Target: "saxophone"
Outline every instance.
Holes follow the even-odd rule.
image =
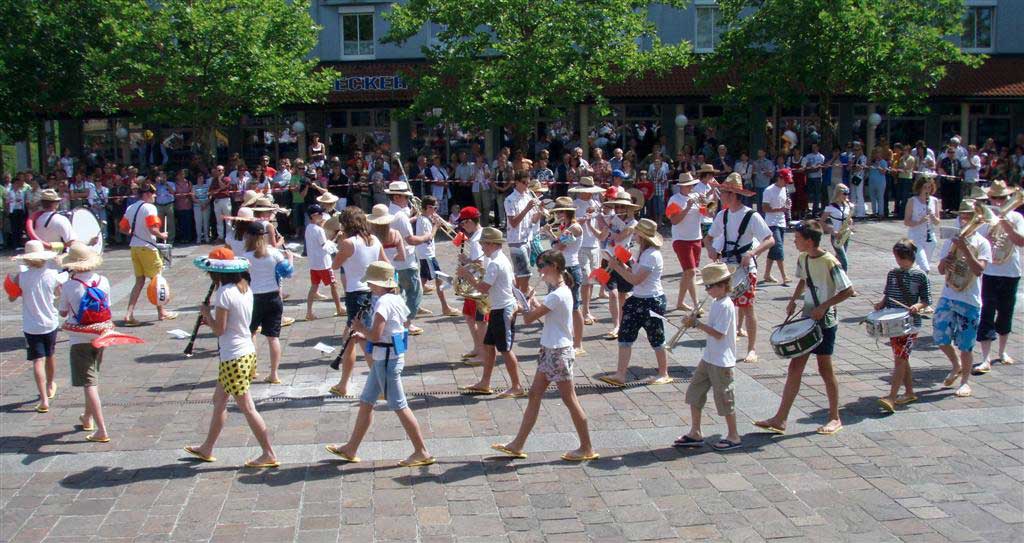
[[[852,233],[853,219],[852,209],[843,221],[839,230],[836,234],[836,246],[844,246],[849,239]]]
[[[976,277],[968,266],[966,256],[961,255],[954,244],[947,257],[953,262],[946,267],[945,280],[946,285],[958,292],[964,291]],[[958,237],[963,238],[971,237],[981,226],[987,224],[992,225],[998,220],[990,208],[980,201],[974,201],[974,214],[969,222],[962,227]],[[976,256],[974,248],[969,248],[972,253]]]
[[[1013,255],[1016,247],[1009,239],[1001,222],[998,222],[990,227],[987,236],[991,243],[993,251],[993,264],[1003,264],[1009,260]],[[1024,203],[1024,194],[1018,189],[998,210],[993,213],[1000,219],[1004,218],[1011,212]]]
[[[469,281],[459,276],[456,276],[453,286],[454,295],[475,301],[482,314],[486,315],[490,310],[488,296],[476,290]],[[485,271],[482,265],[478,262],[470,262],[462,266],[469,270],[477,282],[483,279]],[[464,255],[465,249],[465,240],[460,245],[460,255]]]

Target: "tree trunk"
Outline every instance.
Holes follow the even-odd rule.
[[[818,146],[826,150],[825,154],[830,153],[836,139],[836,128],[834,119],[831,112],[832,95],[826,93],[819,96],[819,117],[821,121],[822,139],[823,145]]]
[[[45,121],[39,121],[36,126],[36,136],[38,141],[37,146],[37,154],[39,162],[39,170],[44,177],[48,172],[47,149],[46,138]]]

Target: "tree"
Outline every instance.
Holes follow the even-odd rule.
[[[309,56],[317,41],[320,29],[309,16],[309,0],[161,0],[158,4],[142,0],[121,0],[118,12],[107,17],[100,31],[110,33],[120,46],[108,52],[95,51],[90,60],[114,74],[115,85],[133,88],[135,99],[125,106],[137,116],[149,121],[193,127],[208,145],[207,152],[215,152],[215,128],[219,125],[237,123],[242,114],[261,115],[275,111],[285,104],[318,102],[326,96],[337,73],[331,70],[317,71],[317,59]]]
[[[470,127],[511,126],[520,141],[524,140],[539,109],[594,100],[602,113],[608,109],[602,92],[607,85],[618,84],[652,70],[662,72],[689,62],[689,43],[664,44],[658,38],[654,24],[648,17],[648,1],[626,0],[411,0],[403,4],[395,4],[385,16],[391,27],[383,41],[402,44],[432,24],[441,28],[423,50],[428,64],[408,75],[411,87],[418,92],[406,114],[422,114],[440,106],[446,119]],[[661,4],[684,7],[686,0],[664,0]]]
[[[872,102],[886,103],[890,115],[923,108],[928,94],[946,74],[949,64],[961,63],[974,67],[980,65],[981,57],[964,53],[946,37],[961,35],[964,0],[919,0],[908,2],[897,0],[718,0],[720,22],[724,30],[712,56],[707,63],[706,81],[716,77],[728,77],[730,82],[725,94],[718,97],[724,102],[749,108],[760,107],[773,103],[783,106],[800,106],[809,97],[817,97],[826,143],[836,133],[830,106],[838,95],[858,96]]]

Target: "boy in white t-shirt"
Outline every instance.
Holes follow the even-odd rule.
[[[328,445],[325,450],[350,463],[360,462],[357,451],[372,421],[373,408],[379,397],[383,396],[389,407],[399,418],[414,448],[414,452],[398,465],[405,467],[427,466],[436,462],[428,452],[416,417],[408,406],[401,380],[401,374],[409,335],[405,324],[410,312],[403,297],[397,293],[399,285],[395,278],[395,268],[386,261],[377,261],[368,265],[364,281],[368,284],[375,299],[371,311],[372,319],[370,329],[359,319],[351,321],[355,337],[366,339],[370,356],[370,373],[360,398],[359,410],[349,441],[341,446]]]
[[[36,240],[29,240],[25,245],[25,253],[12,258],[23,261],[27,266],[12,278],[8,278],[5,283],[9,301],[14,302],[18,297],[22,297],[22,326],[26,342],[27,358],[33,365],[34,378],[40,395],[40,402],[35,408],[36,412],[45,413],[49,411],[49,402],[56,394],[54,353],[59,320],[57,309],[53,303],[54,295],[59,285],[58,271],[47,266],[47,262],[57,257],[57,252],[45,250],[43,242]]]
[[[415,220],[414,232],[417,236],[428,235],[428,240],[415,246],[416,257],[419,261],[419,272],[423,287],[423,294],[436,292],[441,304],[442,314],[446,316],[460,316],[461,312],[454,309],[448,304],[447,298],[442,279],[436,273],[442,271],[436,256],[434,237],[440,226],[441,217],[437,213],[437,200],[428,195],[422,199],[423,210]],[[430,280],[434,280],[434,289],[429,286]]]
[[[332,259],[337,250],[335,243],[328,240],[323,225],[325,220],[323,208],[317,204],[312,204],[307,211],[310,221],[306,228],[304,237],[307,256],[309,262],[310,284],[306,302],[307,307],[306,320],[311,321],[317,319],[312,308],[317,292],[318,286],[322,284],[330,287],[332,299],[336,309],[335,316],[341,316],[345,314],[341,304],[337,286],[332,269]]]
[[[709,389],[713,391],[715,404],[719,415],[725,418],[729,433],[711,447],[720,451],[737,448],[742,445],[736,422],[734,389],[734,375],[736,340],[736,309],[729,295],[731,288],[731,275],[725,263],[713,263],[701,269],[702,280],[708,293],[714,300],[708,312],[708,322],[703,324],[694,313],[684,319],[683,326],[696,328],[708,334],[707,342],[700,361],[685,394],[685,400],[691,410],[691,430],[676,440],[673,445],[682,448],[696,448],[704,445],[701,429],[701,417]]]
[[[772,283],[776,281],[772,274],[773,264],[777,264],[782,276],[781,286],[789,286],[784,261],[784,234],[787,226],[786,215],[789,211],[792,203],[785,185],[792,180],[792,173],[788,168],[784,168],[779,171],[774,183],[764,190],[762,200],[762,207],[765,221],[776,243],[768,251],[766,261],[765,276],[764,283]]]

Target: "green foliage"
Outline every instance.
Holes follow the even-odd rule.
[[[40,119],[58,112],[77,114],[87,111],[111,112],[116,108],[120,95],[109,83],[108,75],[86,60],[92,51],[113,49],[115,42],[110,35],[92,32],[106,16],[112,0],[0,0],[0,75],[0,131],[14,139],[26,138]]]
[[[714,52],[706,62],[708,78],[730,76],[734,82],[720,99],[725,103],[747,107],[759,107],[776,102],[783,106],[798,106],[812,96],[818,97],[826,124],[833,128],[826,108],[837,95],[859,95],[868,101],[886,103],[890,114],[923,109],[928,94],[947,73],[947,66],[957,63],[979,66],[982,58],[965,53],[945,37],[961,35],[961,19],[966,9],[963,0],[719,0],[721,22],[726,28]]]
[[[648,0],[411,0],[403,4],[395,4],[385,16],[391,27],[383,42],[405,43],[431,23],[442,28],[423,52],[429,62],[409,79],[418,96],[407,112],[415,115],[441,106],[444,118],[470,127],[511,126],[522,134],[539,109],[594,100],[600,111],[608,107],[602,92],[607,85],[619,83],[652,70],[662,72],[689,62],[689,43],[663,45],[648,17]],[[664,0],[662,4],[683,8],[686,0]]]

